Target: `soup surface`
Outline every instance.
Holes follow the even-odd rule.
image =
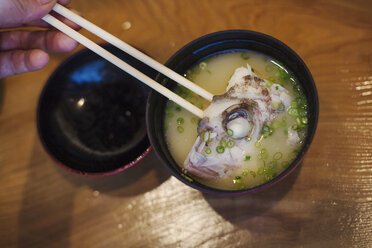
[[[204,178],[194,174],[190,180],[196,180],[210,187],[227,190],[234,190],[251,188],[271,180],[285,170],[297,155],[306,134],[308,120],[307,107],[307,102],[296,79],[281,63],[261,54],[250,51],[243,52],[232,52],[216,55],[205,60],[196,65],[185,73],[186,77],[215,95],[221,95],[225,93],[230,79],[237,68],[251,66],[251,71],[260,78],[265,80],[265,86],[273,91],[282,89],[286,91],[290,98],[290,103],[285,106],[283,104],[271,103],[272,117],[262,125],[259,135],[255,138],[247,137],[242,142],[247,146],[239,156],[243,156],[238,165],[224,175],[213,178]],[[185,169],[185,161],[199,134],[203,140],[206,133],[198,134],[197,130],[200,119],[176,104],[169,101],[166,108],[164,129],[167,143],[170,151],[175,160],[181,167]],[[176,89],[176,93],[202,109],[206,109],[210,103],[179,85]],[[207,158],[221,152],[227,152],[236,144],[227,139],[215,149],[205,148],[203,155]]]

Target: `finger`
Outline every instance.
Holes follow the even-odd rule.
[[[75,49],[78,45],[78,43],[64,34],[56,30],[52,30],[46,31],[9,31],[0,33],[0,51],[6,51],[18,49],[26,50],[33,49],[41,49],[47,52],[69,52]]]
[[[21,50],[11,51],[0,53],[0,64],[2,65],[0,68],[0,78],[22,73],[39,70],[43,68],[48,62],[49,58],[48,54],[41,50],[31,50],[25,51]]]
[[[75,23],[61,15],[57,13],[53,12],[51,12],[51,15],[55,17],[62,22],[75,30],[79,30],[81,27]],[[50,25],[41,19],[38,20],[34,21],[33,21],[27,24],[27,26],[31,26],[46,27],[51,27]],[[79,15],[81,15],[79,12],[73,9],[68,9],[75,13]]]
[[[41,20],[41,18],[50,12],[57,1],[55,0],[2,0],[0,6],[0,27],[7,28],[16,27],[22,25],[33,23],[38,24],[35,26],[47,26],[46,23]],[[58,3],[65,5],[69,4],[71,0],[58,0]],[[76,24],[73,24],[72,27],[76,26]],[[63,17],[61,20],[63,21]]]
[[[66,5],[70,3],[70,0],[58,0],[58,4],[59,3],[63,5]]]
[[[16,27],[37,20],[41,18],[51,11],[51,10],[56,3],[56,0],[2,0],[0,6],[0,16],[1,14],[0,23],[0,27],[4,27],[7,28],[12,27]]]

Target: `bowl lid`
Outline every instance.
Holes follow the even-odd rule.
[[[69,58],[58,67],[50,77],[44,87],[38,103],[37,120],[38,133],[45,149],[58,163],[70,171],[86,175],[99,176],[117,173],[130,167],[136,163],[150,151],[150,145],[146,134],[145,107],[147,97],[150,90],[146,85],[89,50],[84,49]],[[120,50],[110,45],[103,45],[104,48],[151,78],[155,78],[156,72]]]

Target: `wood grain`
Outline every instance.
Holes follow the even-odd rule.
[[[0,80],[0,247],[348,247],[372,247],[372,1],[330,1],[218,0],[159,0],[155,1],[145,0],[73,0],[71,6],[81,12],[88,19],[161,62],[165,61],[182,46],[196,38],[215,31],[229,29],[249,29],[269,34],[283,41],[300,55],[311,70],[318,89],[320,104],[320,119],[315,139],[301,166],[286,179],[268,190],[247,196],[232,198],[223,198],[203,194],[188,187],[169,175],[152,153],[139,164],[123,173],[105,178],[83,178],[66,172],[57,167],[42,148],[36,131],[35,112],[40,91],[53,70],[71,54],[53,54],[47,67],[41,71],[11,77]],[[121,25],[128,20],[132,27],[125,31]],[[98,42],[102,41],[85,31],[80,32]]]

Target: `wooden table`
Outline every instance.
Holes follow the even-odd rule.
[[[372,247],[372,1],[299,1],[189,0],[185,1],[177,0],[73,0],[71,6],[83,13],[86,18],[145,52],[160,62],[164,62],[181,47],[195,38],[214,31],[229,29],[245,29],[263,32],[282,40],[300,55],[311,70],[318,89],[320,104],[320,117],[316,136],[301,166],[292,174],[274,187],[252,195],[233,198],[206,195],[184,185],[167,172],[152,153],[136,166],[120,174],[104,178],[86,178],[71,174],[57,167],[42,148],[36,131],[35,112],[40,91],[53,70],[71,54],[53,54],[47,67],[41,71],[7,78],[0,81],[0,247],[265,247]],[[81,32],[96,41],[101,41],[87,32]]]

